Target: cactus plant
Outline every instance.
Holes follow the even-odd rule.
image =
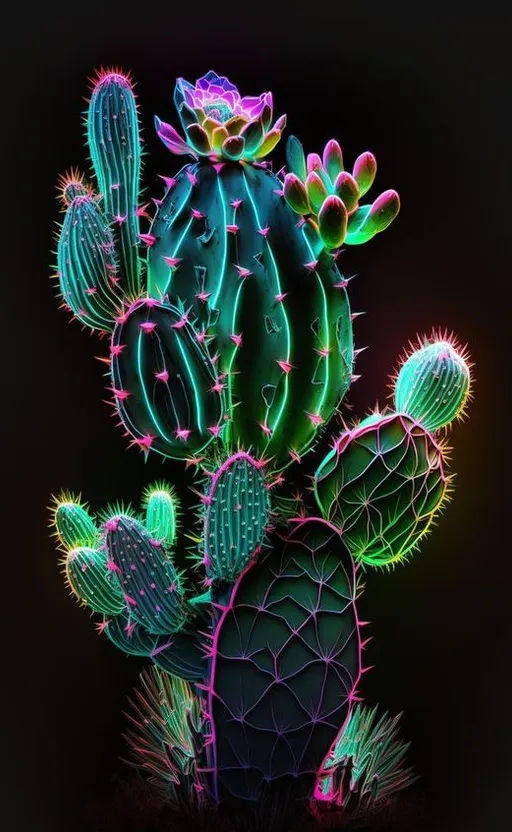
[[[360,204],[376,178],[376,159],[369,151],[358,156],[350,172],[345,170],[341,145],[331,138],[321,154],[306,154],[294,135],[286,146],[287,168],[276,176],[267,159],[285,131],[285,115],[274,121],[272,93],[243,97],[227,78],[210,71],[194,84],[179,78],[174,98],[182,131],[156,117],[156,133],[170,153],[191,159],[178,172],[161,176],[165,187],[152,218],[139,202],[141,149],[137,105],[130,76],[116,69],[97,73],[87,114],[87,138],[94,171],[91,185],[74,169],[59,181],[65,212],[57,247],[59,289],[63,303],[84,326],[109,337],[106,377],[114,412],[132,444],[144,453],[182,461],[193,473],[198,509],[179,513],[176,488],[163,481],[144,489],[140,513],[119,503],[94,516],[79,499],[64,493],[54,505],[53,519],[70,589],[100,617],[96,629],[121,650],[152,661],[151,675],[145,674],[130,742],[141,766],[164,783],[169,800],[256,803],[267,791],[348,806],[354,793],[366,804],[408,785],[412,775],[400,768],[406,749],[396,743],[396,721],[359,708],[365,623],[358,618],[359,569],[403,562],[418,546],[450,492],[445,432],[464,411],[471,392],[471,362],[456,340],[440,332],[421,340],[403,359],[392,385],[393,409],[375,410],[337,435],[335,424],[354,374],[353,320],[347,290],[349,281],[338,268],[340,246],[367,243],[391,224],[401,207],[397,191],[386,190],[370,204]],[[304,494],[287,490],[288,469],[308,473],[308,453],[330,438],[332,444],[311,479],[320,517]],[[186,545],[193,570],[177,569]]]

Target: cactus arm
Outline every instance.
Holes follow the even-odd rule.
[[[133,298],[139,295],[141,288],[141,262],[138,255],[139,231],[139,218],[137,211],[140,185],[141,153],[137,106],[130,80],[126,75],[115,72],[100,72],[94,83],[87,115],[87,138],[93,167],[103,201],[103,209],[110,222],[116,224],[121,284],[127,296]]]
[[[57,256],[57,264],[60,292],[63,302],[80,322],[94,330],[103,332],[112,330],[115,318],[122,305],[122,297],[117,286],[118,265],[114,250],[114,239],[108,222],[102,213],[96,198],[88,194],[75,196],[68,205],[58,239]]]

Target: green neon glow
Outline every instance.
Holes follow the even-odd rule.
[[[284,391],[281,400],[281,404],[273,423],[269,426],[273,432],[276,430],[286,407],[288,396],[288,387],[289,385],[287,373],[284,377]],[[267,242],[267,249],[271,260],[276,282],[277,290],[276,294],[280,294],[282,289],[279,277],[279,273],[271,245]],[[244,180],[246,191],[256,219],[258,228],[262,227],[257,207],[250,189],[248,185],[247,179],[244,172]],[[286,361],[290,361],[290,350],[291,344],[290,329],[286,313],[281,304],[281,311],[286,333],[287,345]],[[271,409],[267,406],[266,420]]]
[[[173,442],[172,438],[168,436],[161,426],[148,395],[145,380],[146,376],[144,370],[142,358],[142,344],[146,335],[142,333],[139,333],[137,341],[137,368],[141,389],[147,409],[152,423],[162,438],[168,442]]]

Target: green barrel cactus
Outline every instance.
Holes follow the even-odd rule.
[[[274,120],[272,93],[243,97],[227,78],[210,71],[194,84],[178,78],[174,99],[181,131],[156,117],[156,134],[171,154],[190,158],[180,170],[166,173],[153,217],[140,199],[141,146],[137,105],[130,76],[116,70],[100,72],[94,80],[87,116],[87,138],[92,164],[92,182],[74,169],[59,182],[65,213],[57,234],[57,280],[62,303],[80,323],[106,338],[107,383],[114,411],[130,442],[145,454],[181,461],[192,474],[197,506],[179,512],[178,489],[163,480],[144,489],[139,511],[119,503],[95,514],[70,493],[56,500],[52,518],[71,592],[98,617],[97,630],[123,652],[152,662],[136,712],[139,733],[130,735],[139,766],[150,770],[170,799],[234,808],[286,792],[304,806],[329,802],[345,808],[379,801],[411,782],[410,772],[401,768],[405,750],[396,740],[396,720],[359,707],[365,646],[356,600],[362,590],[358,569],[401,563],[417,548],[451,491],[444,434],[468,403],[472,384],[469,356],[453,338],[439,332],[421,340],[402,361],[393,384],[393,409],[378,410],[340,432],[335,426],[354,375],[356,355],[348,283],[337,262],[342,246],[366,244],[389,227],[401,208],[398,194],[391,189],[363,204],[376,176],[376,158],[367,150],[346,170],[340,143],[330,138],[321,154],[305,153],[297,137],[287,139],[287,167],[276,175],[267,159],[284,134],[286,116]],[[290,492],[288,474],[312,487]],[[323,456],[315,472],[307,466],[314,448]],[[179,569],[185,555],[194,568]]]

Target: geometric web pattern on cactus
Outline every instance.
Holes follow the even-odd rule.
[[[393,381],[393,410],[379,409],[339,433],[338,421],[357,363],[348,280],[339,269],[341,246],[366,244],[391,225],[401,209],[397,191],[387,189],[368,204],[361,203],[376,179],[377,163],[370,150],[360,154],[348,172],[338,140],[329,138],[321,153],[305,154],[299,139],[290,136],[286,146],[287,166],[276,175],[269,157],[285,132],[286,115],[275,119],[272,92],[243,96],[230,80],[211,71],[193,83],[179,77],[174,94],[178,128],[156,117],[156,134],[173,156],[188,159],[179,170],[162,174],[163,190],[144,206],[141,201],[141,143],[137,102],[131,77],[117,68],[96,73],[86,116],[86,140],[92,167],[90,179],[74,168],[58,180],[64,215],[57,233],[57,286],[62,305],[85,327],[104,338],[109,402],[130,444],[144,454],[179,460],[201,480],[197,508],[179,513],[178,489],[162,481],[143,490],[140,513],[120,502],[95,515],[75,496],[65,493],[56,500],[51,514],[66,580],[73,595],[97,616],[97,631],[124,653],[151,661],[133,707],[128,740],[137,764],[163,785],[168,799],[220,804],[256,803],[268,791],[350,807],[376,802],[411,782],[410,772],[400,767],[407,748],[397,742],[396,721],[358,706],[364,622],[357,616],[358,566],[380,567],[405,561],[432,526],[451,489],[444,430],[463,414],[471,393],[471,362],[455,338],[439,331],[411,346]],[[300,489],[311,479],[322,517],[311,517]],[[314,473],[308,465],[311,451],[320,447],[324,457]],[[293,497],[289,488],[289,472],[303,481]],[[184,550],[195,569],[178,570]]]
[[[314,482],[315,495],[323,515],[339,528],[352,554],[358,561],[375,566],[387,566],[403,559],[417,547],[421,538],[428,532],[433,519],[448,496],[448,478],[444,471],[443,448],[422,426],[404,414],[390,414],[360,425],[342,434],[317,469]]]

